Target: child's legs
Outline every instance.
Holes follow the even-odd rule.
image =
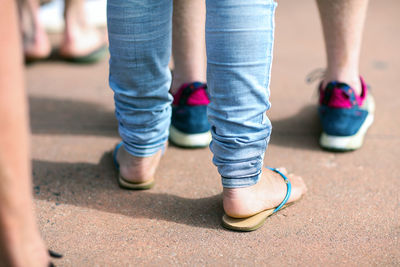
[[[205,24],[205,0],[174,0],[173,29],[173,42],[174,76],[171,88],[172,93],[176,92],[182,84],[198,81],[199,82],[206,82],[206,71],[205,48],[204,26]]]
[[[361,93],[361,88],[359,74],[359,61],[361,46],[362,36],[368,3],[368,0],[338,0],[334,1],[328,0],[317,0],[318,5],[323,28],[327,57],[327,71],[325,79],[325,83],[334,80],[344,82],[348,84],[355,89],[357,93]]]
[[[269,108],[269,87],[273,45],[275,1],[269,0],[259,0],[243,1],[225,0],[217,1],[209,0],[207,4],[206,37],[207,53],[207,77],[211,98],[208,114],[212,129],[213,140],[210,147],[214,155],[213,161],[222,177],[223,187],[228,188],[247,187],[257,183],[262,169],[264,153],[267,146],[271,130],[271,125],[265,113]]]
[[[107,8],[108,18],[108,30],[110,46],[110,86],[114,92],[116,115],[119,122],[119,132],[123,140],[125,150],[135,157],[148,157],[157,153],[165,144],[167,140],[171,109],[170,107],[171,97],[168,92],[171,81],[171,76],[168,66],[170,57],[171,41],[172,0],[153,1],[149,0],[109,0]]]

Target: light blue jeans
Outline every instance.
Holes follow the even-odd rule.
[[[265,113],[270,108],[269,97],[269,88],[274,36],[274,15],[276,4],[273,0],[206,0],[207,14],[206,29],[207,63],[207,80],[211,102],[208,107],[208,117],[212,127],[212,140],[210,147],[214,155],[213,162],[218,168],[224,187],[231,188],[245,187],[253,185],[258,181],[263,163],[263,159],[271,131],[271,124]],[[110,49],[110,71],[109,82],[114,94],[116,114],[119,124],[119,131],[127,151],[134,156],[146,157],[154,154],[163,148],[168,138],[171,112],[171,104],[172,98],[168,91],[171,83],[171,75],[168,66],[171,53],[172,15],[172,0],[108,0],[107,12]]]

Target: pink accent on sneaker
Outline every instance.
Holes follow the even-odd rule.
[[[350,91],[347,94],[341,89],[337,87],[333,88],[332,93],[330,97],[328,105],[329,107],[338,108],[350,108],[356,104],[358,104],[358,106],[362,106],[363,103],[366,97],[368,89],[366,84],[363,78],[360,76],[361,87],[362,91],[361,95],[359,96],[353,91],[355,90],[351,88],[347,89]],[[322,82],[319,89],[320,93],[320,103],[322,106],[323,102],[326,88],[324,90],[322,87]],[[351,101],[348,96],[354,93],[356,101],[358,102],[355,103],[351,103]]]
[[[350,108],[352,107],[352,103],[350,101],[347,95],[341,89],[335,88],[334,88],[332,92],[332,94],[328,104],[329,107],[338,108]]]
[[[187,100],[187,105],[192,106],[196,106],[207,105],[211,102],[210,101],[206,92],[204,88],[202,87],[201,87],[191,93]],[[189,86],[193,86],[188,83],[184,83],[179,89],[173,96],[174,97],[173,104],[174,105],[178,105],[182,94],[185,88]]]
[[[184,88],[187,87],[188,84],[186,83],[184,84],[177,90],[175,94],[173,94],[173,102],[172,104],[176,106],[180,103],[179,102],[180,99]]]
[[[191,94],[191,95],[188,99],[187,104],[191,106],[197,106],[204,105],[208,105],[210,102],[207,95],[205,90],[202,88],[198,90],[197,90]]]

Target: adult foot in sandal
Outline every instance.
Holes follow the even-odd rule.
[[[72,25],[65,31],[63,40],[60,46],[59,53],[61,57],[67,60],[76,61],[84,61],[84,59],[88,58],[87,62],[88,61],[94,62],[103,58],[107,50],[104,36],[96,29],[89,27],[81,27],[77,25]],[[89,59],[93,58],[93,60]]]
[[[106,41],[105,34],[103,34],[93,26],[89,24],[85,16],[84,7],[84,0],[78,0],[76,1],[65,1],[65,28],[62,42],[60,46],[59,53],[61,57],[67,60],[88,63],[94,62],[104,57],[106,50]]]
[[[155,173],[160,161],[163,151],[161,150],[155,154],[149,157],[137,157],[130,154],[126,151],[122,145],[120,148],[116,149],[116,153],[115,158],[119,167],[120,176],[123,177],[123,180],[129,183],[138,184],[147,183],[145,182],[153,181]]]
[[[285,198],[287,191],[287,186],[281,175],[271,170],[264,168],[260,178],[257,184],[249,187],[239,188],[223,188],[223,204],[225,212],[228,216],[235,218],[246,218],[265,210],[276,208]],[[292,187],[290,196],[287,202],[288,204],[300,199],[303,194],[307,191],[306,185],[301,177],[293,174],[288,174],[284,168],[278,169],[289,179]]]
[[[46,34],[41,27],[36,28],[34,33],[24,33],[23,43],[24,55],[27,62],[39,60],[45,60],[50,56],[51,52],[51,47],[50,43]]]
[[[40,60],[48,58],[51,52],[51,46],[48,37],[42,24],[39,19],[38,8],[39,10],[38,1],[23,0],[25,1],[18,1],[18,5],[20,13],[20,26],[22,31],[23,39],[23,45],[24,53],[26,61],[30,62],[31,61]]]

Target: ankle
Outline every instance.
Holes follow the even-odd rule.
[[[174,73],[170,91],[171,94],[175,94],[180,89],[183,84],[188,84],[196,82],[206,83],[204,78],[202,78],[198,75],[187,75],[184,77],[181,76],[175,73]]]
[[[187,83],[188,80],[187,80],[180,78],[174,74],[170,90],[170,93],[174,95],[175,94],[176,94],[183,84]]]
[[[345,83],[355,90],[354,91],[357,95],[361,95],[362,91],[362,87],[360,79],[360,76],[357,71],[357,73],[352,74],[337,72],[331,73],[328,71],[323,81],[323,88],[325,88],[328,83],[332,81],[336,81],[338,82]]]

